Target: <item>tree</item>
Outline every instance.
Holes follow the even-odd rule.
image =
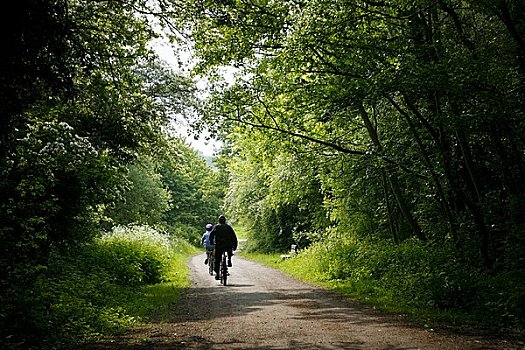
[[[136,8],[144,5],[139,2],[93,2],[28,0],[15,3],[10,11],[3,11],[11,17],[2,23],[11,23],[2,46],[0,85],[1,114],[0,149],[0,212],[1,270],[0,286],[2,303],[0,307],[1,339],[26,332],[38,338],[38,333],[28,312],[34,303],[36,279],[45,272],[49,253],[91,240],[97,234],[107,206],[118,198],[121,173],[144,145],[155,143],[167,119],[156,105],[139,72],[139,66],[145,66],[153,58],[147,46],[153,32],[148,28],[146,18],[137,15]]]
[[[473,239],[479,243],[479,264],[489,267],[496,261],[515,260],[515,251],[507,242],[518,243],[523,221],[516,218],[524,211],[523,191],[519,190],[523,177],[523,139],[519,136],[523,128],[522,67],[522,15],[518,15],[521,6],[508,0],[495,4],[448,1],[428,2],[406,2],[334,1],[315,0],[301,2],[257,3],[252,1],[222,2],[189,2],[186,12],[200,62],[197,71],[214,73],[219,65],[232,65],[240,69],[236,83],[226,88],[219,84],[206,108],[205,117],[209,125],[224,128],[223,134],[252,132],[257,128],[279,149],[292,142],[299,144],[296,151],[326,156],[326,163],[334,165],[340,154],[346,169],[358,169],[321,184],[325,194],[325,202],[337,204],[346,201],[345,197],[326,196],[335,188],[366,171],[365,181],[358,183],[364,189],[355,193],[356,186],[350,187],[347,194],[375,193],[363,200],[376,207],[391,237],[398,242],[409,237],[439,242],[454,241],[458,250],[469,247]],[[381,191],[363,190],[373,186],[380,186]]]
[[[166,141],[165,153],[157,155],[158,169],[162,182],[171,196],[170,209],[164,213],[164,219],[172,231],[180,231],[193,243],[198,243],[201,232],[207,223],[214,222],[219,215],[222,207],[225,188],[225,184],[220,184],[218,175],[195,150],[188,146],[182,139],[175,137],[168,137]]]
[[[153,160],[144,157],[135,164],[128,166],[127,180],[129,184],[125,190],[121,200],[114,204],[114,207],[109,214],[115,225],[121,225],[134,224],[155,226],[164,224],[164,214],[170,209],[171,196],[165,187],[160,176],[156,171]]]

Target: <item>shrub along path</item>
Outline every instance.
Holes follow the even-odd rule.
[[[422,328],[408,323],[397,317],[380,314],[374,310],[286,276],[280,272],[235,256],[228,286],[223,286],[208,274],[203,254],[191,258],[190,262],[192,285],[182,296],[180,302],[166,320],[147,324],[122,335],[97,344],[89,344],[89,349],[293,349],[301,350],[308,349],[431,349],[525,349],[523,341],[488,337],[481,335],[460,335],[442,331]]]

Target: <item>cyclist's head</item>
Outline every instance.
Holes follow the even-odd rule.
[[[224,215],[220,215],[218,220],[220,224],[224,224],[226,223],[226,219]]]
[[[209,231],[213,229],[213,225],[212,224],[207,224],[205,227],[207,228],[205,229]]]

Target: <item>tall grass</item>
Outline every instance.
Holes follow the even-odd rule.
[[[171,305],[176,303],[180,291],[189,284],[187,258],[196,252],[196,248],[182,240],[172,239],[166,235],[146,226],[119,227],[92,243],[62,251],[53,251],[48,267],[43,270],[33,293],[33,306],[30,317],[34,320],[35,327],[27,339],[17,340],[18,348],[28,348],[29,344],[38,344],[42,348],[70,348],[78,343],[118,332],[152,318],[161,319]],[[15,343],[11,348],[17,348]]]

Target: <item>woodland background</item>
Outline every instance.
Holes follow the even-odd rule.
[[[171,264],[194,250],[205,223],[215,221],[220,212],[248,231],[251,250],[265,253],[287,251],[292,243],[301,247],[297,262],[319,280],[339,284],[357,298],[404,306],[408,310],[431,310],[468,316],[499,331],[522,331],[525,317],[524,259],[525,227],[525,3],[520,0],[402,0],[388,1],[260,0],[124,1],[22,0],[3,13],[4,39],[0,43],[0,242],[0,336],[6,348],[61,347],[134,324],[134,315],[117,296],[138,295],[148,286],[178,281]],[[190,122],[196,135],[208,130],[225,145],[210,165],[173,132],[182,118]],[[175,71],[156,57],[150,41],[162,33],[175,42],[176,55],[185,47],[195,55],[191,71]],[[206,92],[197,87],[202,78],[208,82]],[[234,75],[224,79],[225,66]]]

